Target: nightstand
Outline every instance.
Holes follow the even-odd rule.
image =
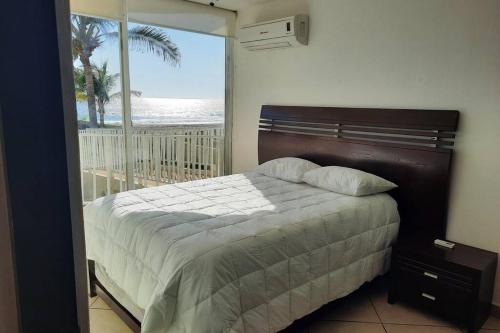
[[[469,333],[475,333],[479,330],[489,316],[493,291],[497,261],[497,254],[492,252],[457,243],[453,250],[434,245],[431,239],[414,238],[398,242],[393,248],[388,302],[392,304],[400,299],[442,315],[467,327]]]

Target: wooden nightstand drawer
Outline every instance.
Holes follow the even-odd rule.
[[[471,299],[471,294],[462,293],[446,288],[442,288],[438,283],[430,283],[420,278],[413,279],[415,276],[406,277],[401,274],[398,286],[398,291],[400,296],[413,303],[418,304],[425,308],[435,312],[443,314],[451,318],[459,318],[465,320],[470,309]]]
[[[457,292],[473,292],[474,278],[470,276],[456,273],[444,270],[435,266],[420,262],[404,256],[399,256],[395,259],[398,263],[397,268],[402,271],[421,279],[418,280],[437,283],[444,288],[451,288],[458,289]]]
[[[430,277],[421,273],[406,269],[400,266],[397,274],[398,280],[398,291],[400,295],[411,301],[415,302],[435,311],[455,317],[463,318],[470,309],[472,297],[472,292],[461,287],[458,287],[445,281],[433,273],[429,273]]]

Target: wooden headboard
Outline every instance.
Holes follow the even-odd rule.
[[[448,203],[448,196],[453,145],[459,117],[458,111],[443,110],[380,109],[263,105],[261,112],[259,131],[258,153],[259,164],[275,158],[291,156],[303,158],[323,166],[334,165],[356,168],[382,177],[398,184],[398,188],[390,192],[397,202],[401,218],[400,235],[410,235],[418,232],[433,237],[445,238]]]

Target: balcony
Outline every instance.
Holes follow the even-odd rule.
[[[219,124],[209,125],[180,125],[156,127],[141,127],[132,129],[130,155],[135,189],[140,188],[220,176],[224,174],[224,124]],[[125,143],[122,129],[85,129],[79,131],[82,192],[84,203],[102,196],[120,192],[126,190],[126,164]]]

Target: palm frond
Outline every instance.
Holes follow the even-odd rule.
[[[77,15],[72,15],[71,18],[72,46],[72,51],[74,60],[82,55],[90,57],[95,49],[102,45],[104,41],[104,37],[112,27],[116,26],[116,23],[108,20]]]
[[[98,100],[104,104],[109,102],[110,98],[109,94],[116,84],[120,76],[119,74],[110,74],[108,71],[108,63],[104,62],[101,66],[93,65],[94,85],[96,97]]]
[[[87,99],[87,95],[88,94],[77,91],[75,91],[75,93],[76,101],[81,102],[86,101]]]
[[[129,30],[128,35],[131,49],[143,52],[150,52],[158,56],[162,57],[163,61],[167,62],[174,66],[179,65],[181,58],[181,54],[179,49],[175,43],[171,41],[170,37],[164,33],[161,29],[149,26],[138,26]]]
[[[74,70],[74,78],[75,94],[77,101],[83,101],[87,99],[87,95],[86,86],[85,76],[84,72],[82,68],[75,67]]]
[[[106,33],[111,29],[115,27],[118,24],[110,20],[92,17],[73,14],[72,16],[71,14],[71,20],[72,24],[74,24],[82,26],[90,26],[90,25],[98,27],[99,29],[102,33]]]

